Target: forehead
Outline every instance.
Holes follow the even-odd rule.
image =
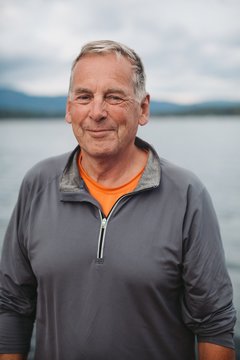
[[[97,54],[93,53],[84,55],[76,64],[73,70],[72,78],[73,86],[82,83],[89,83],[93,82],[104,83],[118,83],[127,86],[133,86],[132,82],[133,68],[131,62],[126,58],[122,56],[118,56],[114,53],[106,54]]]

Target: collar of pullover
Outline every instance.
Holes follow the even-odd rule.
[[[140,138],[136,137],[135,143],[138,147],[146,149],[149,151],[149,155],[147,163],[143,174],[136,189],[133,191],[136,192],[142,190],[158,187],[160,183],[161,173],[160,163],[159,158],[154,148]],[[64,194],[72,197],[77,194],[82,194],[84,189],[84,183],[78,172],[77,160],[80,150],[80,146],[77,146],[71,154],[69,158],[66,166],[62,175],[60,182],[60,191],[64,197]]]

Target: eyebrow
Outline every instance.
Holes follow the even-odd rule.
[[[122,95],[127,96],[127,95],[124,90],[123,90],[116,88],[108,88],[105,92],[106,94],[113,93],[121,94]],[[74,90],[75,95],[76,94],[80,94],[85,93],[91,94],[93,92],[90,89],[81,87],[79,87]]]
[[[77,87],[74,91],[75,94],[86,93],[91,93],[93,92],[89,89],[80,87],[78,89]]]
[[[109,93],[115,93],[126,96],[127,95],[124,90],[119,89],[115,88],[110,88],[106,90],[106,94]]]

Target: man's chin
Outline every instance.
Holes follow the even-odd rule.
[[[100,146],[89,148],[85,148],[80,145],[82,152],[82,154],[86,153],[87,156],[94,158],[99,159],[115,157],[116,156],[118,152],[117,148],[107,146],[105,147],[102,143],[102,146]]]

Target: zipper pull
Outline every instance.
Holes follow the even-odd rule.
[[[101,224],[102,228],[104,229],[106,227],[107,219],[105,218],[103,218]]]
[[[107,219],[105,218],[101,218],[101,223],[99,237],[98,242],[97,259],[97,260],[102,262],[103,261],[104,243],[105,237],[105,233],[107,225]]]

